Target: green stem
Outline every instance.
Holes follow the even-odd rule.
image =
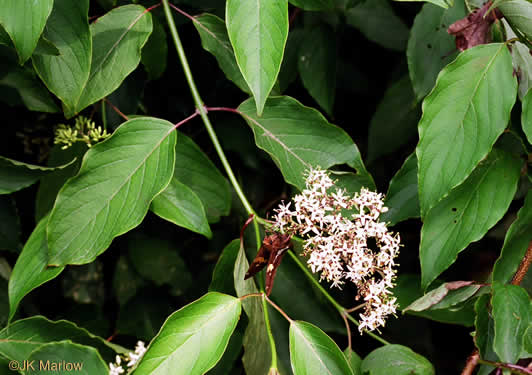
[[[105,100],[102,100],[101,103],[101,107],[102,115],[101,113],[102,118],[103,128],[105,130],[107,130],[107,124],[106,109],[106,105]]]
[[[263,308],[264,314],[264,318],[269,341],[271,350],[271,368],[277,369],[277,356],[275,343],[273,335],[269,318],[268,307],[267,302],[266,304],[266,300],[263,296],[262,301]]]
[[[293,252],[289,250],[288,252],[291,257],[307,277],[315,286],[325,297],[337,310],[341,315],[346,317],[353,322],[357,327],[361,324],[350,315],[346,308],[339,304],[315,278],[305,265],[301,263],[299,259]],[[379,336],[371,332],[364,332],[376,340],[385,345],[389,345],[390,343]]]
[[[218,138],[208,117],[207,111],[196,87],[184,49],[180,40],[179,36],[171,11],[168,0],[162,0],[164,11],[170,31],[173,40],[180,60],[196,107],[199,112],[208,133],[230,181],[245,209],[248,215],[256,214],[251,205],[248,201],[239,184],[220,144]],[[258,223],[254,221],[255,230],[257,241],[257,247],[260,247],[260,233]]]

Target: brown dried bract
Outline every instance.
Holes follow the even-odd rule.
[[[489,10],[493,2],[489,1],[481,8],[471,13],[466,17],[450,25],[447,31],[450,34],[456,37],[455,43],[458,50],[463,51],[477,45],[489,43],[491,41],[490,28],[493,23],[494,22],[502,17],[501,12],[497,9],[493,9],[487,14],[488,8]]]
[[[265,291],[268,296],[273,288],[273,283],[276,272],[286,251],[291,247],[291,235],[285,234],[275,233],[265,237],[263,243],[256,256],[245,275],[245,280],[253,276],[267,265],[266,274],[266,284]]]

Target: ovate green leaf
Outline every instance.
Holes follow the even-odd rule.
[[[520,160],[508,153],[494,149],[487,159],[481,163],[464,183],[455,189],[428,212],[425,218],[421,233],[420,256],[422,275],[422,285],[425,289],[435,278],[455,261],[458,254],[470,243],[478,240],[495,224],[499,221],[506,212],[516,192],[521,166]]]
[[[358,356],[359,355],[349,348],[344,349],[344,354],[348,363],[351,368],[353,372],[353,375],[361,375],[361,365],[362,359]]]
[[[204,296],[170,315],[157,335],[150,344],[147,351],[135,371],[136,375],[158,375],[171,373],[177,375],[204,374],[216,364],[224,352],[239,319],[241,311],[241,301],[234,297],[218,293],[209,293]]]
[[[323,26],[321,27],[314,27],[306,31],[299,47],[298,62],[298,68],[303,84],[310,94],[325,111],[327,114],[332,115],[335,96],[336,82],[336,36],[330,28]]]
[[[387,375],[391,374],[398,375],[434,375],[435,373],[433,366],[427,359],[404,346],[400,345],[385,345],[371,352],[362,362],[361,369],[363,374],[374,375]]]
[[[404,23],[393,11],[387,0],[363,0],[350,9],[346,13],[346,20],[348,24],[360,30],[368,39],[377,43],[388,49],[401,51],[405,49],[408,38],[409,30]]]
[[[530,40],[532,40],[532,2],[525,0],[506,0],[498,5],[498,9],[503,13],[505,17],[512,26],[518,29]]]
[[[53,4],[53,0],[41,0],[36,2],[31,0],[0,0],[0,23],[11,38],[19,56],[19,61],[21,65],[31,56],[38,42],[47,20],[52,10]]]
[[[63,150],[61,145],[56,145],[51,149],[47,165],[53,167],[66,164],[70,161],[75,160],[63,169],[59,169],[41,178],[37,195],[35,207],[35,215],[37,222],[52,209],[56,198],[59,191],[69,178],[73,177],[79,170],[84,155],[88,148],[86,144],[82,142],[77,142],[67,149]]]
[[[54,172],[55,170],[66,168],[75,161],[73,160],[69,163],[55,167],[44,167],[25,163],[0,156],[0,194],[8,194],[17,191],[33,184],[40,178]]]
[[[294,375],[319,374],[342,375],[352,375],[353,371],[349,365],[344,355],[335,342],[319,328],[309,323],[301,321],[292,321],[290,325],[290,351],[292,368]]]
[[[432,309],[440,309],[454,306],[466,300],[474,295],[482,287],[479,285],[472,285],[473,281],[457,281],[445,283],[426,294],[413,302],[402,310],[405,312],[410,310],[415,311],[420,311]]]
[[[232,274],[233,274],[234,267],[240,248],[240,241],[237,238],[228,244],[223,250],[219,257],[213,272],[212,280],[209,286],[209,291],[213,291],[230,294],[235,294],[234,281]]]
[[[88,80],[91,67],[92,48],[92,41],[88,21],[89,0],[72,1],[68,0],[54,0],[54,6],[43,35],[48,40],[59,50],[60,55],[56,56],[50,55],[35,55],[32,59],[36,71],[50,91],[54,93],[64,104],[64,111],[70,113],[76,108],[82,92]]]
[[[415,94],[418,100],[422,100],[430,91],[434,86],[439,72],[456,57],[456,53],[452,52],[456,50],[454,38],[447,33],[447,29],[451,24],[467,15],[467,11],[463,0],[457,0],[452,8],[446,9],[430,4],[426,4],[418,14],[415,19],[413,24],[408,42],[407,51],[407,56],[410,76]]]
[[[527,138],[529,143],[532,144],[532,89],[530,89],[527,94],[523,100],[522,113],[522,127],[525,134]]]
[[[519,88],[518,93],[521,100],[524,101],[525,96],[532,86],[532,58],[529,47],[520,41],[516,41],[512,44],[511,51],[515,74],[518,78]],[[517,37],[513,30],[504,18],[502,22],[507,39],[512,39]]]
[[[174,177],[170,182],[166,189],[157,196],[153,201],[150,208],[155,214],[177,225],[203,235],[210,239],[213,236],[209,226],[203,205],[198,196],[188,187],[180,182]]]
[[[45,216],[37,225],[27,241],[14,267],[9,280],[9,284],[8,288],[10,309],[9,320],[12,319],[20,302],[29,292],[48,281],[55,278],[63,271],[64,267],[47,267],[48,263],[48,250],[46,238],[46,228],[49,217]]]
[[[419,203],[417,177],[417,159],[414,152],[406,160],[401,168],[391,180],[385,200],[385,206],[388,207],[388,211],[382,215],[382,221],[388,222],[392,225],[407,219],[419,217]]]
[[[117,129],[109,139],[94,146],[86,153],[79,173],[65,184],[58,196],[48,224],[49,263],[54,265],[83,264],[91,262],[110,245],[113,238],[128,231],[138,225],[145,215],[153,198],[161,192],[169,183],[173,173],[175,157],[174,151],[176,136],[172,124],[164,120],[146,117],[139,117],[126,122]]]
[[[212,54],[216,59],[220,68],[221,68],[227,78],[237,85],[241,90],[247,93],[251,93],[250,89],[238,67],[233,49],[228,34],[224,20],[212,14],[205,13],[194,17],[194,24],[201,38],[203,48]]]
[[[491,312],[491,308],[489,305],[490,295],[484,295],[479,298],[475,304],[475,310],[476,314],[475,321],[475,332],[474,339],[475,345],[479,351],[481,358],[486,360],[499,361],[497,355],[493,350],[494,328],[494,323]],[[486,375],[492,372],[493,367],[484,365],[479,368],[478,375]]]
[[[409,76],[405,76],[390,86],[379,104],[370,124],[368,140],[368,163],[384,155],[391,154],[405,144],[417,134],[417,123],[420,116],[420,110],[412,88]]]
[[[154,80],[160,78],[165,71],[167,66],[167,57],[168,51],[167,34],[161,22],[156,18],[152,18],[153,26],[153,31],[142,50],[142,54],[141,61],[148,73],[149,79]]]
[[[503,283],[510,282],[525,254],[532,238],[532,190],[530,190],[527,195],[523,206],[519,211],[515,220],[507,231],[503,247],[501,253],[494,266],[492,278],[494,282],[497,281]]]
[[[58,341],[69,340],[80,344],[92,346],[98,349],[101,355],[110,360],[114,357],[115,349],[120,350],[118,346],[108,343],[103,339],[92,334],[71,322],[65,320],[53,321],[49,320],[42,316],[33,316],[33,317],[16,321],[0,331],[0,354],[5,357],[12,360],[16,360],[20,362],[27,359],[34,350],[45,344]]]
[[[172,286],[171,294],[178,295],[182,295],[193,284],[193,278],[186,264],[180,255],[175,244],[165,239],[134,234],[129,239],[128,243],[129,253],[129,257],[137,272],[144,278],[152,281],[157,285],[162,285],[166,284]]]
[[[491,302],[494,322],[494,337],[493,346],[494,350],[502,361],[508,363],[515,363],[520,357],[521,352],[523,348],[523,338],[526,330],[532,321],[532,313],[530,297],[526,291],[520,286],[496,283],[493,283],[493,294]]]
[[[308,11],[322,11],[329,10],[335,6],[333,0],[289,0],[289,2],[295,6]]]
[[[3,85],[12,88],[17,91],[25,106],[30,110],[34,111],[54,113],[60,111],[49,93],[44,86],[38,79],[33,72],[22,67],[12,66],[0,77],[0,85]]]
[[[141,50],[152,31],[151,15],[140,5],[127,5],[114,9],[105,15],[99,18],[91,26],[90,30],[92,35],[93,53],[89,78],[81,96],[73,112],[67,112],[67,116],[75,114],[91,104],[111,93],[120,86],[121,82],[138,66],[141,58]]]
[[[205,209],[208,220],[211,223],[219,221],[221,216],[228,215],[231,207],[231,190],[228,182],[213,163],[208,157],[191,138],[181,133],[177,133],[179,134],[176,146],[176,159],[174,177],[181,183],[187,186],[199,197]]]
[[[288,9],[287,0],[264,0],[250,1],[228,0],[226,8],[226,21],[229,37],[234,50],[238,65],[255,99],[257,115],[261,115],[267,98],[275,83],[280,69],[288,33]]]
[[[423,115],[419,125],[420,140],[416,150],[418,161],[419,189],[421,216],[424,217],[434,205],[449,193],[451,189],[463,182],[481,160],[490,152],[491,148],[508,123],[511,110],[515,102],[517,90],[517,83],[513,73],[511,56],[506,45],[494,43],[476,46],[461,53],[456,60],[447,66],[440,74],[435,88],[423,103]]]
[[[33,351],[27,360],[27,363],[33,363],[32,367],[28,368],[25,374],[39,374],[62,373],[64,374],[73,373],[84,375],[105,375],[109,374],[109,369],[96,349],[92,347],[76,344],[69,341],[56,342],[44,344]]]
[[[393,1],[404,2],[410,2],[425,1],[434,4],[438,6],[446,9],[453,5],[454,0],[395,0]]]
[[[240,105],[239,109],[254,132],[256,145],[260,148],[268,152],[281,171],[286,181],[300,189],[305,189],[305,179],[304,172],[310,168],[319,166],[324,169],[337,165],[347,164],[356,169],[358,173],[356,176],[364,187],[374,188],[373,180],[366,170],[357,147],[347,133],[339,127],[331,124],[316,110],[303,105],[291,97],[274,97],[269,99],[264,108],[263,116],[259,117],[254,112],[255,105],[252,99],[246,101]]]

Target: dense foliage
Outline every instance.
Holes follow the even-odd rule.
[[[4,116],[0,153],[0,373],[153,374],[365,374],[503,373],[532,374],[532,278],[528,272],[532,257],[532,5],[529,0],[396,0],[161,0],[0,0],[0,107]]]

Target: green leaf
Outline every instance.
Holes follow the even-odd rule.
[[[49,343],[42,345],[32,352],[26,363],[28,365],[33,364],[33,366],[27,368],[26,374],[70,373],[86,375],[105,375],[109,374],[109,369],[96,349],[92,347],[76,344],[69,341],[60,341],[62,342]]]
[[[319,327],[326,332],[333,332],[345,335],[345,325],[335,310],[323,300],[322,296],[317,292],[292,258],[287,253],[278,269],[275,278],[275,284],[270,297],[274,301],[291,317],[298,320],[303,320]],[[294,244],[296,253],[302,253],[302,248],[298,248],[298,244]]]
[[[65,340],[71,340],[79,344],[96,347],[102,356],[109,360],[114,357],[115,351],[118,347],[105,341],[105,340],[90,333],[86,330],[77,326],[73,323],[65,320],[53,321],[49,320],[42,316],[34,316],[29,318],[16,321],[0,331],[0,355],[12,360],[21,362],[29,358],[30,354],[36,349],[47,343]]]
[[[3,9],[0,13],[0,23],[11,38],[19,56],[19,62],[21,65],[30,58],[37,44],[52,10],[54,0],[41,0],[36,2],[31,0],[0,0],[0,9]]]
[[[519,87],[518,94],[521,101],[524,101],[525,96],[532,86],[532,57],[529,51],[529,47],[520,41],[516,41],[512,44],[511,51],[515,74],[518,79]],[[513,30],[505,19],[502,20],[507,39],[512,39],[517,37]]]
[[[481,287],[481,285],[472,285],[473,281],[456,281],[445,283],[429,292],[420,298],[411,303],[410,305],[403,309],[403,313],[410,310],[415,311],[421,311],[425,310],[446,308],[454,306],[468,299],[477,293]]]
[[[377,43],[386,48],[399,51],[403,51],[407,43],[409,32],[408,28],[398,16],[394,12],[387,0],[363,0],[346,12],[346,20],[348,24],[358,29],[370,40]]]
[[[60,52],[59,56],[47,55],[34,55],[32,59],[35,70],[49,90],[55,94],[63,102],[65,112],[73,112],[79,101],[80,97],[89,77],[91,66],[91,58],[93,49],[91,35],[88,22],[88,16],[89,0],[72,1],[68,0],[54,0],[54,5],[48,21],[48,25],[42,35],[53,44]]]
[[[361,368],[361,364],[362,360],[358,355],[358,354],[348,348],[344,349],[344,354],[348,363],[351,368],[353,372],[353,375],[362,375]]]
[[[93,53],[89,78],[78,103],[71,112],[67,112],[66,116],[71,116],[100,99],[108,95],[118,88],[122,82],[139,64],[141,57],[141,50],[152,31],[151,15],[140,5],[127,5],[114,9],[100,18],[92,24],[90,30],[92,35]]]
[[[334,2],[331,0],[288,0],[291,4],[295,6],[304,10],[311,11],[324,11],[329,10],[334,7]]]
[[[397,297],[397,301],[399,309],[410,315],[418,316],[439,322],[450,324],[456,324],[468,327],[473,326],[475,317],[474,304],[474,299],[470,299],[462,303],[454,304],[452,297],[448,301],[453,303],[451,307],[444,301],[441,306],[447,306],[444,308],[436,308],[440,306],[438,303],[435,308],[421,311],[404,310],[410,305],[418,299],[423,298],[424,292],[420,284],[420,276],[411,274],[403,274],[398,277],[396,285],[393,290],[393,294]],[[439,285],[443,284],[442,280],[437,280],[434,284]]]
[[[59,50],[55,46],[55,45],[42,36],[39,40],[37,45],[33,53],[35,54],[59,56],[60,54]]]
[[[174,176],[177,180],[192,190],[200,199],[203,204],[209,222],[214,223],[220,220],[220,216],[225,216],[229,214],[231,206],[231,190],[229,184],[214,164],[192,139],[182,133],[178,133],[178,138],[175,149],[176,157]]]
[[[129,335],[147,341],[152,340],[166,319],[174,310],[168,302],[168,294],[159,292],[155,287],[144,288],[124,305],[120,308],[116,329],[119,333]]]
[[[7,72],[0,77],[0,85],[3,85],[12,88],[18,92],[24,104],[29,110],[43,112],[54,113],[59,111],[59,109],[52,98],[50,94],[42,84],[35,76],[33,72],[24,68],[16,66],[13,66],[8,68]]]
[[[469,243],[479,240],[494,225],[499,221],[506,212],[515,194],[520,173],[521,162],[511,154],[494,149],[487,158],[478,166],[464,183],[455,189],[428,212],[425,218],[421,233],[420,256],[422,275],[422,287],[426,288],[438,275],[454,263],[458,255]]]
[[[517,28],[530,40],[532,40],[532,2],[525,0],[506,0],[498,5],[498,9],[502,12],[504,16],[513,28]]]
[[[64,267],[47,267],[48,261],[48,248],[46,238],[46,228],[48,221],[48,216],[46,216],[37,225],[27,241],[14,267],[9,280],[9,299],[10,309],[9,320],[12,319],[21,300],[31,291],[39,286],[56,277],[63,271]]]
[[[292,321],[290,325],[290,351],[292,368],[294,375],[313,374],[328,374],[335,375],[348,374],[352,375],[353,372],[344,355],[335,342],[319,328],[309,323],[301,321]]]
[[[20,222],[15,203],[12,197],[5,195],[7,196],[0,196],[0,250],[9,250],[13,252],[18,252],[21,246],[20,241]]]
[[[433,366],[427,359],[404,346],[400,345],[385,345],[371,352],[362,362],[361,368],[363,374],[376,375],[387,375],[391,374],[398,375],[431,375],[435,374]]]
[[[247,374],[268,374],[271,364],[271,351],[263,310],[266,305],[262,303],[262,299],[256,298],[247,298],[241,301],[245,312],[248,317],[249,321],[243,338],[244,354],[242,358],[242,363]],[[238,255],[234,267],[233,275],[234,279],[236,293],[238,297],[253,293],[259,293],[253,277],[244,281],[244,276],[249,267],[244,248],[240,242]]]
[[[152,281],[158,286],[166,284],[173,287],[172,294],[177,295],[181,295],[193,284],[193,279],[191,274],[188,269],[186,264],[180,255],[175,245],[170,241],[159,238],[140,235],[134,235],[129,238],[129,257],[137,272],[144,278]]]
[[[530,297],[526,291],[520,286],[497,283],[493,283],[493,295],[491,300],[495,334],[493,344],[494,350],[502,361],[508,363],[515,363],[520,357],[523,347],[523,338],[526,330],[532,322],[532,313]]]
[[[141,61],[148,73],[148,77],[152,80],[159,79],[165,71],[167,66],[167,60],[168,48],[166,31],[160,21],[156,18],[152,18],[153,26],[153,31],[142,50]]]
[[[525,254],[532,238],[532,189],[527,194],[523,207],[519,211],[515,220],[507,231],[503,247],[501,253],[494,266],[492,278],[493,282],[500,282],[505,283],[510,282]]]
[[[453,6],[454,0],[395,0],[393,1],[404,2],[418,2],[423,1],[434,4],[442,8],[444,8],[446,9]]]
[[[499,359],[493,350],[494,328],[494,322],[491,315],[491,311],[488,310],[488,306],[490,298],[490,295],[484,295],[478,299],[475,305],[476,318],[475,319],[475,330],[474,341],[476,346],[479,351],[481,358],[487,360],[498,361]],[[491,373],[493,368],[489,366],[484,366],[479,369],[479,375],[483,374],[484,375]]]
[[[109,139],[94,146],[86,153],[79,173],[65,184],[59,193],[48,224],[49,265],[84,264],[92,261],[109,246],[113,238],[124,233],[137,226],[143,219],[153,198],[167,186],[173,173],[175,158],[174,152],[176,137],[173,125],[167,121],[148,117],[139,117],[126,122],[117,129]]]
[[[217,293],[209,293],[204,296],[170,315],[153,341],[135,371],[137,375],[148,374],[152,375],[165,374],[203,374],[210,369],[218,362],[225,350],[238,321],[241,311],[241,301],[234,297]]]
[[[382,215],[382,221],[387,222],[393,225],[406,219],[419,217],[419,206],[417,176],[417,159],[415,153],[412,153],[406,160],[400,169],[391,180],[385,200],[385,205],[389,210]]]
[[[456,60],[445,68],[439,76],[435,88],[423,103],[423,115],[419,125],[420,140],[417,147],[420,205],[422,217],[454,188],[463,182],[479,162],[487,156],[496,140],[508,124],[510,112],[516,100],[517,83],[513,73],[511,57],[506,44],[494,43],[474,47],[461,53]],[[497,92],[497,100],[494,100],[493,92]]]
[[[523,100],[522,107],[522,117],[521,119],[522,123],[522,127],[525,134],[529,143],[532,144],[532,89],[530,89],[527,94]]]
[[[237,64],[234,52],[228,34],[224,20],[212,14],[205,13],[194,17],[193,22],[200,36],[203,48],[212,54],[216,59],[219,66],[227,78],[240,88],[244,92],[252,94]]]
[[[287,0],[264,0],[250,1],[228,0],[226,4],[226,21],[229,38],[233,47],[238,65],[255,99],[257,115],[261,116],[267,98],[275,83],[280,69],[288,33],[288,9]]]
[[[234,281],[233,276],[232,276],[234,267],[240,247],[240,239],[235,239],[228,244],[223,250],[218,260],[214,269],[211,282],[209,286],[209,291],[231,294],[235,294]]]
[[[60,169],[41,178],[37,194],[35,211],[36,221],[38,221],[48,213],[52,209],[58,193],[67,180],[77,174],[81,165],[82,159],[88,148],[86,144],[82,142],[76,142],[70,147],[64,150],[62,149],[62,145],[56,145],[51,149],[49,158],[47,163],[49,167],[54,167],[72,162],[67,167]]]
[[[532,353],[532,325],[530,325],[525,332],[523,343],[523,348],[526,352],[531,353]]]
[[[320,27],[314,27],[306,31],[300,45],[298,53],[298,69],[304,86],[320,106],[324,109],[327,114],[332,115],[335,96],[336,82],[336,35],[325,25]]]
[[[55,167],[44,167],[25,163],[0,156],[0,194],[8,194],[22,189],[33,184],[40,178],[57,170],[65,168],[74,162],[73,159],[70,163]]]
[[[177,225],[203,235],[208,238],[212,238],[212,233],[209,226],[204,208],[202,203],[198,196],[188,187],[180,182],[175,177],[171,179],[170,183],[165,190],[155,197],[150,208],[152,212],[165,219]]]
[[[379,104],[370,124],[368,140],[368,163],[384,155],[391,154],[417,135],[417,125],[420,115],[420,111],[412,89],[412,85],[408,76],[404,76],[388,88]]]
[[[289,32],[284,55],[278,79],[281,93],[285,91],[291,83],[297,79],[298,75],[298,71],[299,49],[306,35],[306,30],[302,28],[292,30]]]
[[[347,164],[357,170],[356,178],[360,180],[365,187],[374,188],[373,180],[366,170],[357,147],[347,133],[339,127],[331,124],[316,110],[303,105],[291,97],[271,97],[265,105],[263,115],[259,118],[254,112],[255,105],[252,98],[241,104],[238,108],[254,132],[256,145],[270,155],[281,171],[286,181],[302,190],[305,186],[304,172],[313,167],[319,167],[326,169],[336,165]]]

